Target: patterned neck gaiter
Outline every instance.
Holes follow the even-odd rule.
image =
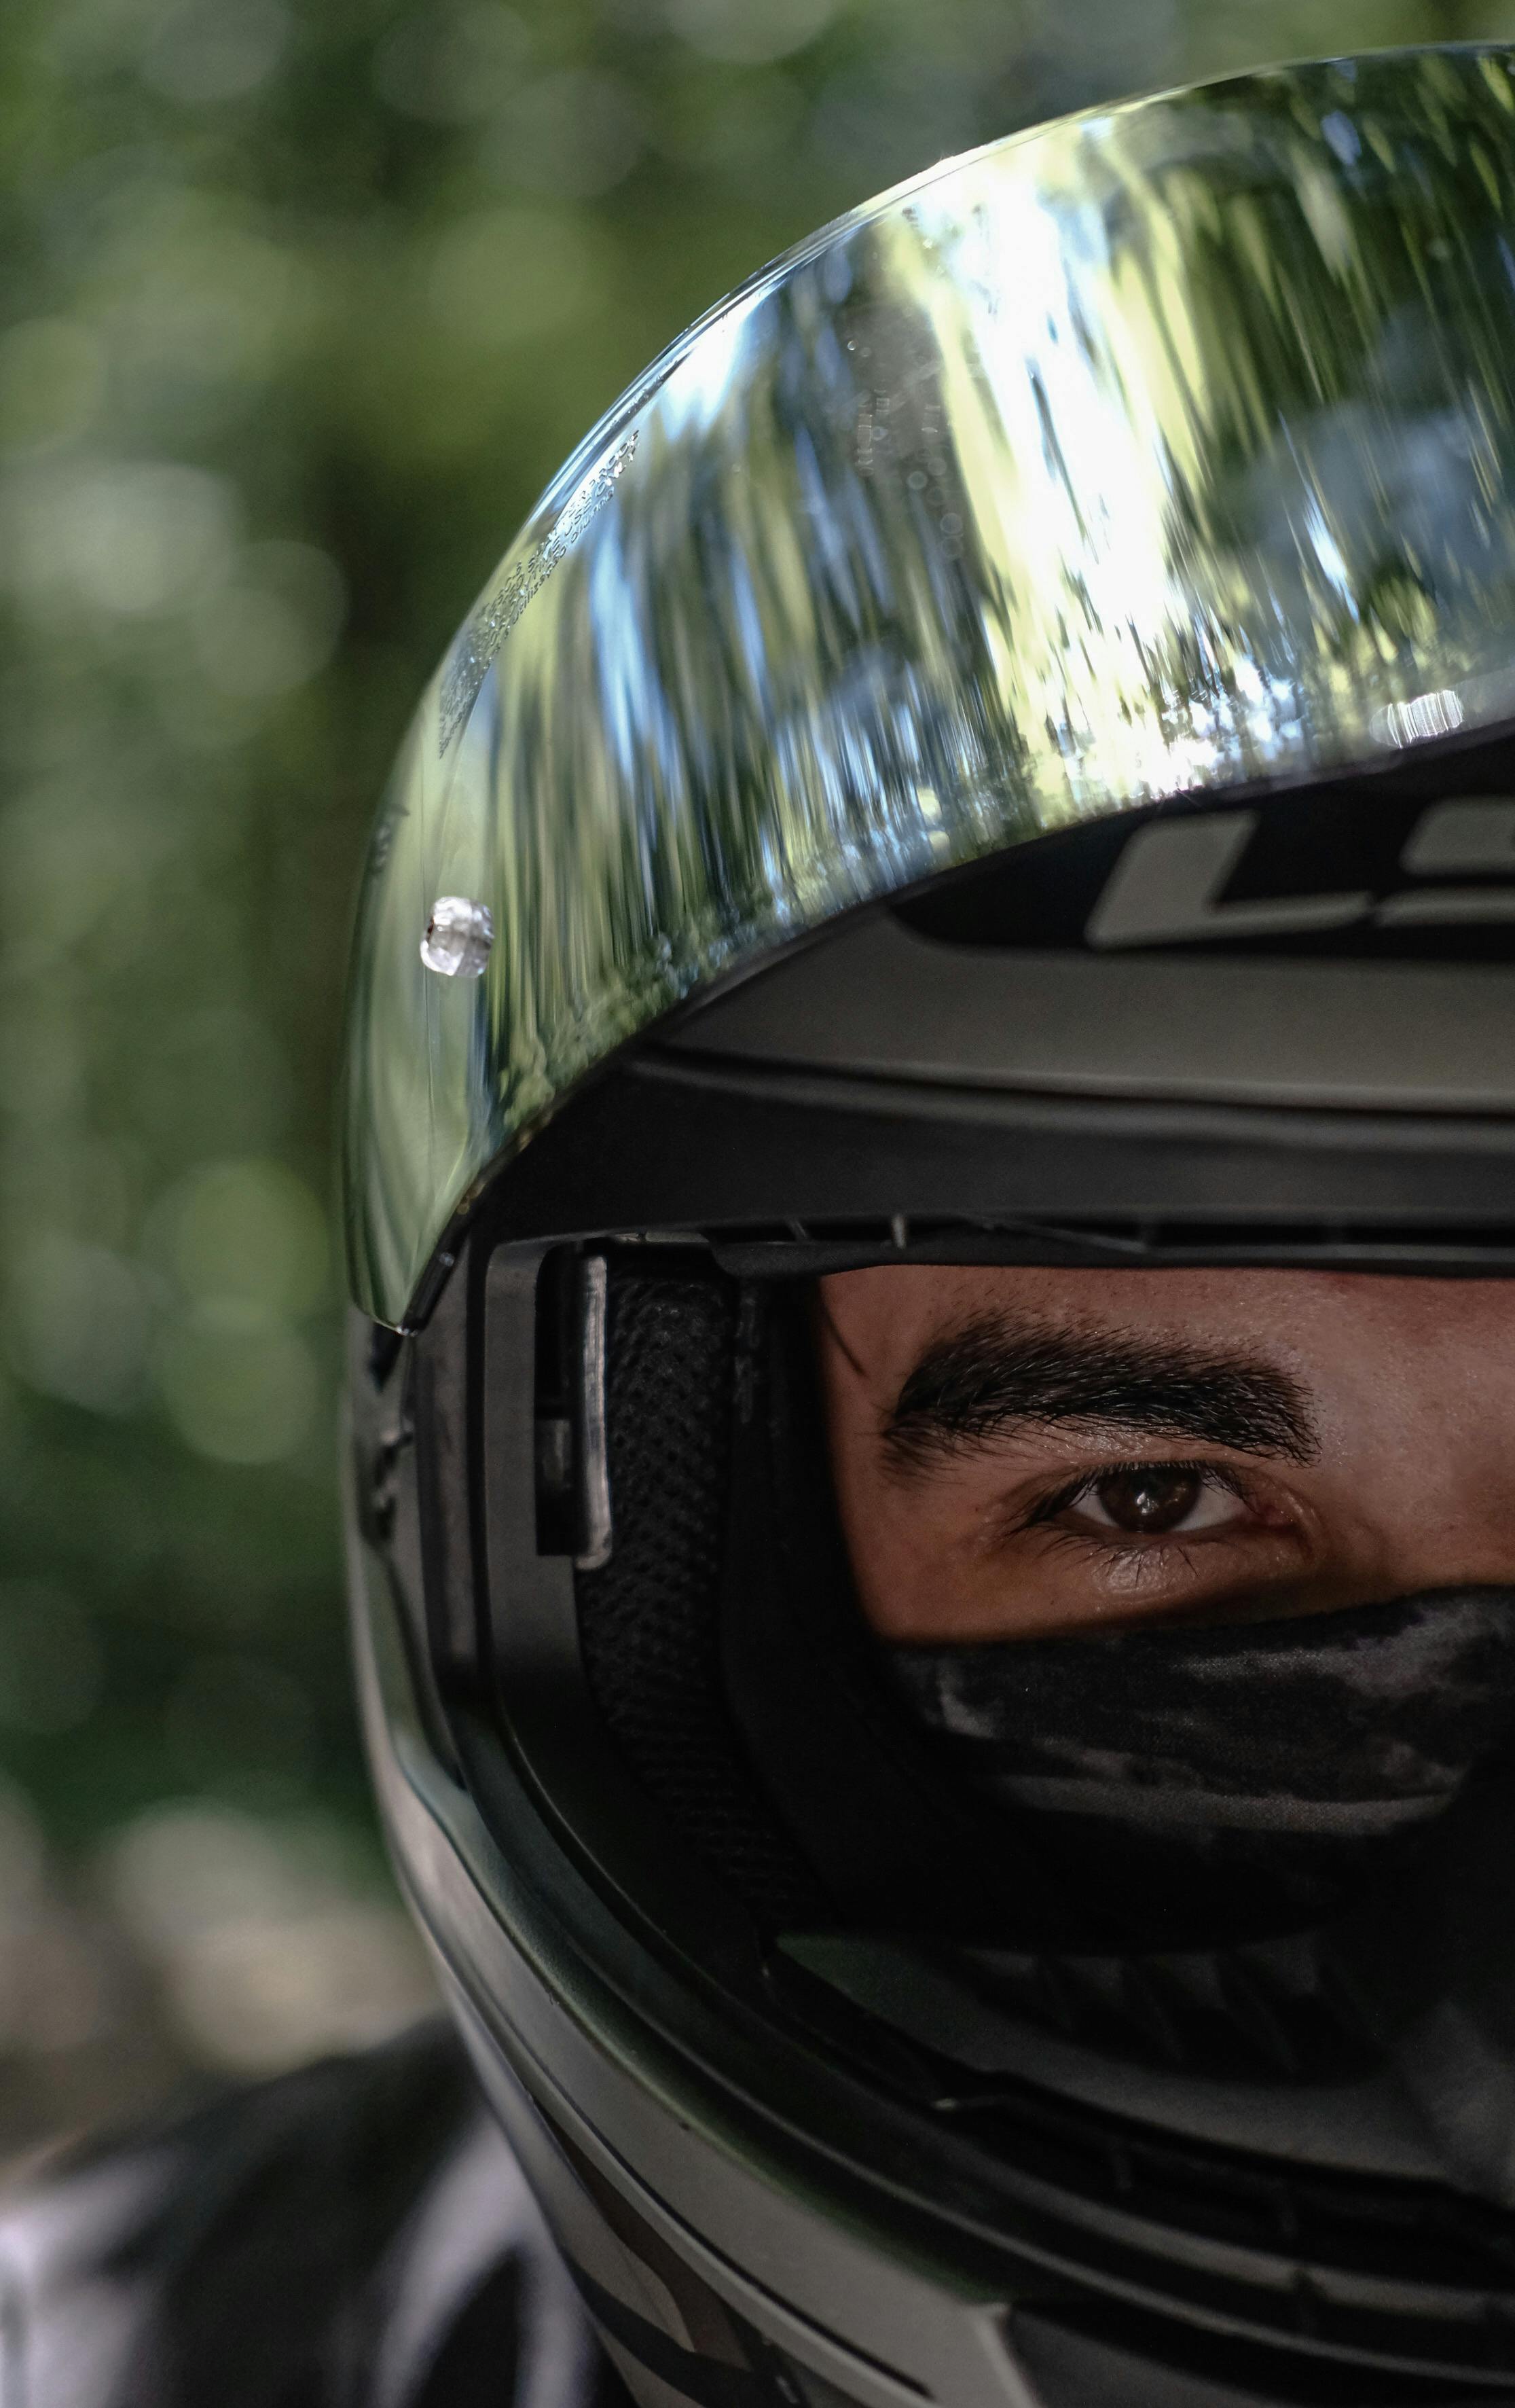
[[[1431,1592],[1317,1617],[1204,1627],[1142,1627],[1095,1637],[882,1649],[887,1673],[913,1716],[987,1807],[1034,1824],[1043,1846],[1105,1922],[1136,1947],[1212,1945],[1318,1925],[1351,1909],[1417,1857],[1444,1813],[1477,1778],[1515,1753],[1515,1588],[1479,1587]]]

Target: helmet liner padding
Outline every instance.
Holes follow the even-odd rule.
[[[606,1418],[614,1537],[604,1568],[579,1571],[576,1584],[581,1649],[591,1695],[641,1785],[765,1922],[812,1922],[825,1910],[813,1876],[764,1802],[721,1694],[717,1614],[726,1510],[734,1357],[735,1297],[724,1282],[620,1275],[610,1281],[607,1304]]]

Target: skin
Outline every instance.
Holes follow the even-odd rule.
[[[886,1640],[932,1643],[1093,1632],[1146,1620],[1217,1622],[1320,1613],[1432,1587],[1515,1582],[1515,1283],[1236,1269],[1141,1271],[904,1266],[835,1275],[819,1283],[818,1342],[838,1505],[865,1616]]]

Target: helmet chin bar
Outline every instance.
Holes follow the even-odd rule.
[[[593,1497],[607,1488],[617,1542],[593,1293],[635,1277],[730,1302],[733,1345],[791,1282],[866,1260],[1260,1261],[1486,1276],[1512,1268],[1510,1133],[1500,1122],[992,1096],[641,1056],[590,1088],[490,1192],[424,1329],[354,1382],[371,1740],[393,1842],[503,2114],[553,2169],[541,2183],[570,2248],[587,2166],[712,2289],[755,2386],[869,2400],[1079,2403],[1167,2401],[1471,2399],[1515,2383],[1511,2220],[1500,2204],[1498,2099],[1477,2104],[1481,2134],[1423,2109],[1462,2070],[1445,2028],[1386,2054],[1394,1975],[1369,1961],[1365,1980],[1387,2008],[1304,1996],[1281,2015],[1276,1973],[1236,1956],[1155,1966],[1063,1930],[1018,1946],[891,1920],[886,1898],[843,1899],[848,1868],[825,1862],[808,1920],[756,1905],[608,1734],[584,1641],[584,1598],[603,1573]],[[792,1825],[828,1726],[773,1754],[773,1683],[745,1684],[729,1644],[721,1670],[746,1757]],[[678,2338],[665,2282],[601,2265],[589,2281]],[[1318,2007],[1336,2020],[1336,2064],[1288,2058]],[[665,2357],[635,2378],[649,2401],[689,2387]]]

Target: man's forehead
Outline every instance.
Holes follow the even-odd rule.
[[[933,1340],[969,1319],[1016,1325],[1054,1319],[1078,1331],[1138,1327],[1191,1335],[1203,1326],[1221,1336],[1242,1327],[1292,1326],[1301,1310],[1319,1300],[1323,1289],[1360,1288],[1365,1275],[1224,1266],[1176,1268],[912,1264],[831,1275],[822,1283],[826,1300],[849,1326],[883,1341],[892,1356]]]
[[[1322,1313],[1334,1322],[1467,1329],[1515,1321],[1515,1279],[1439,1279],[1359,1270],[1223,1265],[1178,1268],[905,1264],[830,1275],[821,1283],[827,1304],[849,1329],[880,1339],[895,1354],[934,1339],[969,1319],[1010,1325],[1055,1318],[1076,1331],[1137,1327],[1192,1337],[1207,1329],[1218,1338],[1278,1336],[1292,1350],[1308,1338]]]

